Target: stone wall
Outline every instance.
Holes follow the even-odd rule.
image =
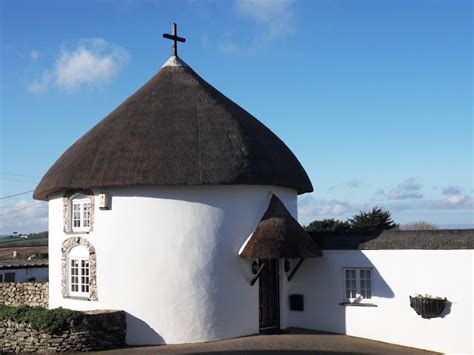
[[[51,334],[35,330],[28,324],[0,320],[0,352],[54,352],[77,351],[91,351],[117,348],[125,346],[126,324],[124,311],[91,311],[86,313],[87,321],[87,325],[86,329],[69,329],[57,334]]]
[[[27,305],[32,306],[36,306],[46,308],[48,307],[48,282],[27,282],[23,283],[0,283],[0,304],[11,306]]]

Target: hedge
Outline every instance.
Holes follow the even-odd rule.
[[[33,329],[51,334],[58,334],[66,330],[73,328],[79,330],[85,329],[86,327],[87,320],[83,312],[60,308],[52,309],[46,309],[39,307],[23,306],[10,306],[0,305],[0,320],[9,320],[18,323],[28,323]]]

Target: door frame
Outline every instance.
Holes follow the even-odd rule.
[[[274,275],[276,283],[274,289],[275,295],[274,310],[276,314],[275,324],[270,326],[265,327],[261,327],[260,322],[260,313],[259,313],[259,332],[271,330],[276,330],[280,329],[281,325],[281,320],[280,301],[281,303],[280,294],[280,289],[281,283],[280,276],[280,264],[279,259],[259,259],[259,265],[263,261],[269,261],[275,263],[274,271]],[[260,312],[261,303],[260,290],[261,292],[260,283],[260,279],[259,281],[259,304],[258,302],[259,311]],[[265,265],[265,272],[269,272]]]

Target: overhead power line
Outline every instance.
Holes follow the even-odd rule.
[[[23,174],[11,173],[4,172],[0,172],[0,174],[5,175],[15,176],[24,177],[39,178],[38,176],[27,175]]]
[[[11,195],[0,197],[0,201],[1,200],[9,198],[18,196],[33,192],[35,190],[31,190],[27,191]]]
[[[31,208],[39,206],[41,204],[45,203],[45,201],[41,201],[33,205],[25,207],[12,211],[2,214],[0,214],[0,217],[8,215],[15,213]]]
[[[35,181],[30,181],[14,179],[10,178],[0,177],[0,180],[9,181],[17,182],[32,183],[36,184],[39,182]]]

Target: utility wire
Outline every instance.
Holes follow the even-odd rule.
[[[37,207],[39,205],[44,203],[46,201],[42,201],[40,202],[30,206],[24,207],[23,208],[12,211],[2,214],[0,214],[0,217],[8,215],[22,211],[30,208]]]
[[[4,175],[17,176],[22,177],[26,177],[39,178],[38,176],[26,175],[22,174],[10,173],[4,172],[0,172],[0,174]]]
[[[0,180],[9,181],[17,182],[32,183],[36,184],[38,182],[36,181],[30,181],[14,179],[8,178],[0,177]]]
[[[0,201],[1,200],[9,198],[18,196],[33,192],[35,190],[29,190],[31,191],[27,191],[11,195],[7,196],[0,197]]]

